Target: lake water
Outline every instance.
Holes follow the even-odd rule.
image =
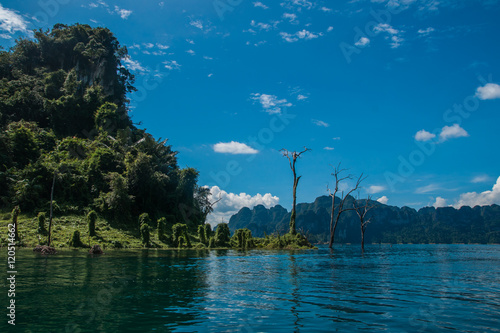
[[[332,251],[326,248],[306,251],[272,251],[256,250],[243,252],[231,250],[203,251],[131,251],[109,252],[105,255],[93,257],[81,252],[66,251],[54,256],[43,256],[26,251],[17,251],[16,330],[7,328],[5,316],[0,325],[0,331],[33,332],[335,332],[365,331],[412,332],[500,332],[500,245],[368,245],[363,256],[358,245],[338,246]],[[5,253],[0,258],[6,262]]]

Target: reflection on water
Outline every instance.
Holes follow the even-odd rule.
[[[326,248],[310,251],[222,251],[130,251],[110,252],[102,256],[93,257],[83,253],[69,252],[47,257],[29,252],[18,252],[17,302],[17,331],[46,332],[236,332],[323,332],[360,330],[377,331],[428,332],[452,330],[500,332],[500,250],[499,246],[438,245],[368,246],[363,256],[357,246],[340,246],[331,251]]]

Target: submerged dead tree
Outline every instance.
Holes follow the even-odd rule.
[[[365,199],[364,204],[360,204],[362,200],[359,199],[359,195],[358,194],[358,199],[354,201],[353,206],[360,220],[361,236],[361,248],[363,253],[364,251],[364,236],[366,229],[367,225],[371,222],[371,218],[367,218],[367,214],[371,209],[375,207],[375,205],[374,204],[370,204],[371,198],[369,195],[366,200]]]
[[[332,174],[335,179],[335,186],[333,194],[328,187],[329,194],[332,198],[331,216],[330,225],[330,233],[329,248],[332,248],[334,241],[335,234],[338,223],[343,212],[355,209],[353,208],[348,208],[344,207],[345,202],[351,193],[355,191],[359,188],[360,184],[364,179],[362,173],[357,181],[355,186],[344,194],[344,191],[341,192],[340,200],[337,206],[337,210],[335,215],[335,207],[336,195],[338,192],[340,183],[345,180],[352,179],[353,175],[349,174],[345,176],[340,175],[348,169],[340,169],[340,162]]]
[[[295,224],[296,216],[296,190],[301,176],[297,177],[295,164],[298,158],[304,153],[311,150],[305,147],[304,146],[304,150],[300,152],[295,151],[291,152],[285,149],[281,149],[282,155],[288,158],[291,170],[292,170],[294,179],[293,184],[293,200],[292,209],[289,227],[290,225],[289,233],[293,235],[296,234],[296,222]]]

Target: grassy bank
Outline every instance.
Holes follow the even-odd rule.
[[[122,227],[118,228],[108,221],[98,216],[96,223],[96,236],[90,236],[86,216],[82,215],[68,215],[55,217],[52,222],[51,245],[56,248],[75,248],[70,245],[74,232],[78,229],[82,245],[78,248],[85,248],[98,243],[104,249],[134,249],[145,248],[141,241],[140,233],[138,228],[125,229]],[[18,232],[20,240],[20,246],[32,248],[38,245],[47,245],[48,232],[38,232],[38,217],[21,213],[18,217]],[[301,235],[269,235],[263,238],[252,238],[253,248],[270,249],[310,249],[311,247]],[[12,222],[10,212],[2,211],[0,215],[0,234],[0,246],[7,246],[8,225]],[[176,249],[165,242],[159,240],[155,228],[150,235],[150,243],[148,247],[162,249]],[[190,233],[189,238],[194,249],[203,249],[208,247],[199,241],[198,236]],[[221,248],[237,248],[235,236],[232,236],[230,246]],[[44,227],[48,230],[48,217]]]

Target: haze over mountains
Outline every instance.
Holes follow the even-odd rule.
[[[365,243],[500,243],[500,206],[495,204],[488,206],[462,207],[458,209],[451,207],[436,208],[432,207],[425,207],[417,210],[407,207],[398,207],[382,204],[376,201],[370,201],[375,207],[368,213],[372,221],[369,225],[365,234]],[[253,235],[259,237],[276,232],[283,234],[287,233],[291,213],[281,205],[277,205],[268,209],[262,205],[258,205],[251,209],[245,207],[230,218],[229,227],[232,232],[240,228],[249,228]],[[311,242],[326,242],[329,234],[329,227],[332,198],[328,196],[320,196],[312,203],[303,203],[297,204],[297,230],[306,235]],[[355,211],[347,211],[341,216],[334,241],[340,243],[360,243],[360,223]],[[349,197],[346,201],[345,207],[352,208],[354,197]],[[336,203],[340,202],[337,197]]]

